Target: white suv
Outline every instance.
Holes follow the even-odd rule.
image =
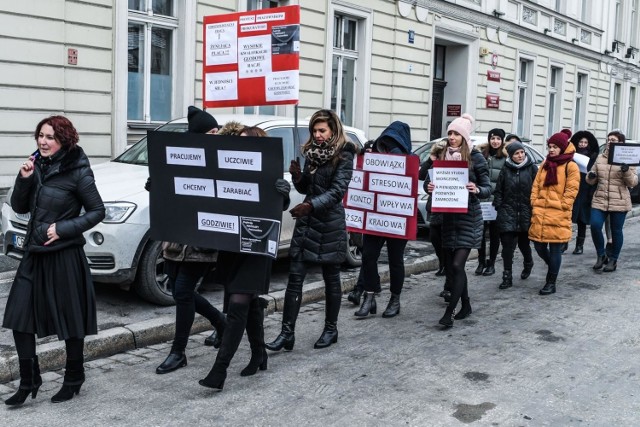
[[[106,218],[99,224],[84,234],[87,241],[84,247],[94,281],[118,284],[126,288],[131,285],[141,297],[151,302],[163,305],[174,304],[164,273],[160,242],[149,240],[149,196],[143,188],[148,176],[147,138],[145,137],[113,160],[93,167],[97,187],[106,206]],[[216,119],[221,125],[233,119],[249,126],[257,126],[265,130],[269,137],[282,137],[284,160],[283,166],[285,179],[291,180],[288,168],[291,160],[301,156],[299,147],[309,138],[308,121],[298,121],[298,140],[294,140],[294,119],[272,116],[216,115]],[[24,239],[29,215],[18,215],[9,207],[10,193],[2,207],[2,228],[5,254],[14,258],[22,258]],[[295,223],[289,214],[284,212],[282,225],[279,256],[286,256]],[[361,264],[361,236],[352,234],[350,238],[350,249],[346,263],[354,267]],[[169,122],[157,129],[162,131],[183,132],[187,131],[187,119],[183,118]],[[346,135],[360,148],[366,141],[364,131],[345,126]],[[304,196],[297,193],[292,185],[291,206],[301,202]]]

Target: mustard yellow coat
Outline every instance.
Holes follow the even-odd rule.
[[[534,241],[548,243],[562,243],[567,242],[571,239],[572,231],[572,208],[579,189],[580,181],[580,173],[578,165],[573,160],[557,167],[558,184],[545,187],[544,183],[547,172],[543,167],[544,163],[539,167],[538,172],[534,181],[531,196],[532,213],[531,224],[529,231],[529,239]],[[574,146],[570,143],[564,153],[575,152]]]

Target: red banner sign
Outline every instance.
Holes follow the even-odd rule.
[[[287,6],[247,12],[205,16],[203,22],[203,107],[222,107],[291,104],[298,103],[299,83],[300,20],[300,6]]]
[[[417,205],[419,160],[417,156],[396,155],[375,153],[367,153],[357,157],[356,164],[348,190],[343,202],[345,207],[347,230],[352,232],[412,240],[416,240],[417,228]]]

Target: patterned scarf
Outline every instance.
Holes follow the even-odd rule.
[[[574,153],[563,153],[554,157],[547,156],[545,161],[543,167],[547,172],[543,186],[549,186],[558,184],[557,173],[557,167],[561,165],[565,164],[573,159]]]
[[[445,160],[455,160],[459,161],[462,160],[462,155],[461,157],[460,151],[461,147],[454,148],[452,147],[448,147],[446,152],[445,155]]]
[[[309,165],[309,170],[311,174],[315,173],[317,169],[331,159],[332,159],[336,151],[336,147],[333,143],[335,139],[334,138],[324,141],[320,144],[314,139],[309,147],[304,154],[305,157]]]

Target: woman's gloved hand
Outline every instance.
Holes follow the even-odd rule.
[[[629,170],[629,166],[625,163],[623,163],[619,165],[620,167],[621,172],[625,173],[626,172]]]
[[[275,187],[278,192],[284,196],[289,196],[290,191],[291,187],[288,181],[285,180],[281,178],[280,178],[276,180]]]
[[[300,181],[302,173],[301,174],[301,169],[299,161],[299,158],[294,159],[296,160],[291,160],[291,165],[290,163],[289,171],[291,175],[294,182],[296,182]]]
[[[150,191],[151,186],[151,182],[150,177],[148,177],[144,186],[144,188],[146,191]]]
[[[597,174],[593,171],[589,171],[587,175],[587,179],[588,178],[592,180],[597,178]]]
[[[306,202],[304,202],[297,205],[289,211],[293,218],[300,218],[309,215],[313,209],[313,207],[310,203]]]

